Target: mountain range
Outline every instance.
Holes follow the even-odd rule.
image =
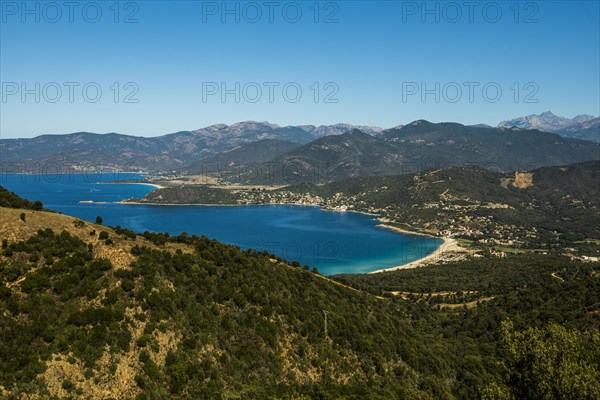
[[[596,142],[600,142],[600,118],[584,114],[578,115],[571,119],[558,116],[549,111],[538,115],[534,114],[506,121],[499,122],[498,127],[510,128],[533,129],[549,132],[557,133],[564,137],[588,140]]]
[[[596,123],[592,117],[582,116],[575,118],[576,122],[569,123],[544,113],[543,124],[532,118],[521,121],[518,127],[504,127],[494,128],[483,125],[466,126],[456,123],[433,123],[423,120],[388,129],[341,124],[326,126],[303,125],[282,127],[266,122],[247,121],[229,125],[215,125],[191,131],[183,131],[157,137],[139,137],[112,133],[104,135],[84,132],[61,135],[44,135],[29,139],[0,139],[0,152],[4,172],[45,172],[68,168],[101,170],[114,169],[161,174],[201,174],[212,171],[219,173],[224,180],[235,183],[274,183],[285,184],[316,180],[326,182],[358,176],[399,174],[431,168],[474,164],[498,171],[520,170],[600,159],[600,148],[598,144],[572,138],[560,137],[568,134],[577,137],[579,127],[593,130]],[[547,129],[556,118],[554,125],[562,130],[556,134],[523,128],[528,124]],[[247,169],[234,177],[231,170]]]
[[[282,127],[266,122],[245,121],[230,125],[220,124],[190,131],[182,131],[157,137],[140,137],[115,133],[101,134],[86,132],[80,132],[62,135],[43,135],[28,139],[0,139],[0,153],[3,163],[9,163],[4,167],[30,171],[38,169],[37,165],[48,165],[65,167],[70,165],[89,168],[102,168],[126,170],[168,171],[180,169],[200,159],[209,157],[247,143],[268,139],[282,140],[300,144],[304,144],[323,136],[340,134],[356,127],[346,124],[323,126],[304,125]],[[374,134],[381,132],[381,128],[375,127],[359,126],[361,130]]]
[[[233,173],[222,173],[221,177],[232,182],[271,184],[291,184],[303,182],[324,183],[354,177],[402,174],[435,168],[470,165],[478,165],[491,170],[500,171],[527,170],[544,166],[560,165],[600,159],[600,145],[581,140],[565,138],[555,134],[535,130],[527,131],[515,128],[488,128],[449,123],[436,124],[423,120],[419,120],[405,126],[382,131],[378,136],[372,136],[356,129],[340,135],[328,136],[318,139],[275,157],[261,167],[257,166]]]
[[[204,174],[217,171],[224,169],[233,169],[244,166],[267,162],[274,157],[284,154],[300,146],[300,144],[289,141],[274,139],[263,139],[258,141],[242,144],[232,149],[195,162],[183,169],[186,173],[193,174]]]

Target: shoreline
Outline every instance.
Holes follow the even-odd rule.
[[[368,272],[369,274],[399,270],[400,269],[410,269],[420,267],[429,264],[437,258],[447,254],[462,252],[464,251],[455,238],[435,236],[431,234],[420,232],[416,232],[385,224],[391,222],[385,218],[379,218],[378,220],[385,223],[377,225],[378,227],[391,230],[400,233],[419,235],[443,240],[442,244],[436,248],[433,252],[423,257],[408,263],[401,265]]]
[[[376,217],[380,215],[363,211],[351,210],[337,210],[323,207],[318,205],[310,204],[286,203],[271,203],[249,204],[232,204],[230,203],[226,204],[204,203],[167,203],[145,202],[140,202],[121,200],[122,201],[113,202],[114,204],[135,205],[164,206],[193,206],[212,207],[216,206],[227,207],[254,206],[287,206],[310,207],[316,207],[323,211],[330,212],[344,213],[348,212],[371,216]],[[403,233],[430,236],[425,234],[414,232],[406,231]]]
[[[280,205],[278,204],[215,204],[187,203],[165,203],[143,202],[138,202],[132,201],[122,200],[120,201],[114,202],[114,204],[133,205],[159,206],[167,206],[171,207],[178,206],[190,206],[213,207],[217,206],[222,207],[227,207],[250,206],[275,205]]]
[[[387,229],[402,234],[422,236],[436,239],[440,239],[443,241],[432,253],[413,261],[400,265],[370,271],[365,274],[370,274],[393,271],[401,269],[410,269],[419,267],[430,264],[436,259],[444,254],[448,254],[461,252],[464,250],[458,244],[457,240],[453,238],[436,236],[427,233],[403,229],[392,225],[388,225],[391,221],[376,214],[353,210],[349,210],[341,211],[327,208],[317,205],[286,203],[240,204],[218,204],[180,203],[151,203],[124,201],[120,201],[116,204],[144,205],[157,206],[203,206],[208,207],[223,206],[228,207],[251,206],[294,206],[317,207],[323,211],[338,212],[352,212],[377,217],[376,220],[382,222],[374,226],[383,229]]]
[[[440,257],[446,254],[461,252],[462,248],[458,244],[457,240],[453,238],[442,237],[438,237],[438,239],[443,239],[443,243],[431,253],[423,257],[408,263],[401,265],[390,267],[368,272],[366,274],[372,274],[393,271],[403,269],[411,269],[421,267],[430,264]],[[429,236],[428,234],[423,236]],[[405,231],[404,233],[409,233]]]
[[[146,182],[122,182],[116,181],[114,182],[95,182],[95,184],[117,184],[136,185],[145,185],[154,187],[156,189],[163,189],[167,187],[158,184]]]
[[[151,186],[155,188],[156,189],[163,189],[167,187],[157,184],[153,183],[139,182],[130,182],[128,183],[122,183],[125,184],[135,184]]]

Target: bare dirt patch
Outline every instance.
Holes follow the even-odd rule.
[[[522,189],[526,189],[532,186],[533,186],[533,173],[517,172],[515,172],[515,177],[513,183],[512,181],[512,186]]]

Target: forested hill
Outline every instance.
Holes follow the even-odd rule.
[[[31,202],[27,200],[22,198],[14,193],[9,191],[0,185],[0,207],[16,208],[20,208],[38,210],[43,210],[43,204],[39,201]]]
[[[452,397],[453,392],[469,390],[455,378],[459,357],[451,343],[437,343],[436,335],[416,333],[409,307],[336,284],[297,265],[291,265],[270,254],[245,251],[203,237],[145,234],[143,238],[123,229],[112,229],[57,214],[27,210],[25,220],[19,219],[20,210],[2,208],[0,214],[0,234],[3,248],[0,260],[0,388],[4,396],[61,396],[104,398],[244,398],[257,399],[280,398],[415,398]]]
[[[556,167],[544,167],[527,172],[504,174],[493,172],[477,167],[459,167],[426,171],[422,173],[383,177],[356,178],[323,185],[306,184],[293,186],[283,189],[299,195],[307,193],[323,198],[329,206],[346,205],[351,209],[378,213],[414,229],[427,227],[433,231],[447,230],[461,236],[476,238],[496,238],[524,242],[546,243],[579,240],[590,238],[600,239],[600,200],[597,189],[600,185],[600,160]]]
[[[556,134],[532,130],[511,129],[467,126],[456,123],[432,123],[422,119],[402,127],[386,130],[374,137],[356,129],[340,135],[323,137],[298,147],[259,166],[254,165],[241,173],[223,173],[220,177],[224,180],[232,182],[270,184],[295,184],[305,182],[320,184],[358,177],[406,174],[441,168],[476,165],[485,169],[506,172],[528,170],[546,166],[563,165],[600,159],[600,144],[582,140],[565,138]]]
[[[290,186],[285,189],[296,192],[308,192],[326,197],[341,193],[349,197],[356,196],[377,206],[382,207],[397,203],[405,203],[416,204],[439,199],[439,195],[444,192],[478,201],[502,202],[514,205],[535,197],[537,201],[552,203],[566,197],[580,200],[586,203],[600,205],[600,201],[596,195],[595,190],[600,182],[600,161],[590,161],[576,164],[538,168],[527,172],[507,173],[494,172],[475,166],[430,170],[420,173],[379,177],[354,178],[321,185],[306,184]]]
[[[264,252],[246,251],[204,237],[146,233],[139,235],[118,227],[114,229],[54,213],[24,209],[0,208],[0,337],[0,392],[3,398],[40,397],[144,399],[173,398],[208,399],[476,399],[533,398],[530,393],[573,395],[580,399],[595,399],[600,393],[597,364],[600,335],[586,332],[597,324],[598,265],[573,262],[564,257],[543,259],[544,269],[529,268],[530,273],[548,275],[541,285],[528,286],[537,296],[570,299],[541,314],[516,315],[515,326],[508,322],[516,311],[495,300],[485,299],[494,312],[485,319],[419,300],[418,294],[411,300],[378,292],[377,286],[347,280],[356,290]],[[525,295],[521,284],[498,290],[472,285],[478,273],[503,283],[507,259],[493,275],[466,265],[468,280],[438,284],[434,287],[457,290],[457,285],[493,296],[502,293]],[[394,279],[389,284],[402,290],[422,291],[415,280]],[[517,352],[505,355],[503,341]],[[514,259],[516,268],[531,261]],[[571,343],[554,351],[557,343]],[[549,323],[566,323],[566,329]],[[497,261],[485,258],[492,268]],[[465,301],[460,294],[451,301]]]
[[[213,156],[199,160],[183,169],[187,174],[204,174],[223,171],[221,170],[235,170],[243,166],[266,162],[273,158],[290,151],[295,148],[301,146],[297,143],[273,139],[265,139],[243,144],[235,148]]]

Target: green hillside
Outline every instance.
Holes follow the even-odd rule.
[[[136,235],[122,228],[112,229],[55,213],[28,210],[25,220],[19,218],[22,209],[1,208],[0,213],[0,338],[0,392],[4,398],[237,399],[472,399],[535,398],[597,398],[600,388],[598,369],[600,264],[579,262],[556,256],[487,257],[465,263],[372,275],[340,276],[336,282],[265,252],[246,251],[199,236],[156,234]],[[556,343],[569,341],[556,352]]]
[[[493,238],[539,243],[557,243],[594,238],[600,240],[600,201],[597,195],[597,189],[600,185],[600,162],[592,161],[568,166],[539,168],[527,173],[509,174],[496,173],[476,167],[448,168],[415,174],[381,177],[356,178],[323,185],[303,185],[289,186],[286,190],[297,194],[306,193],[321,197],[331,207],[343,204],[355,210],[373,212],[384,216],[407,228],[434,232],[449,231],[459,236],[472,239]]]
[[[215,173],[219,174],[234,173],[239,173],[238,169],[242,167],[248,167],[258,163],[264,163],[275,157],[288,152],[295,148],[300,146],[300,144],[287,141],[272,139],[262,139],[254,142],[243,144],[235,148],[213,156],[202,159],[193,163],[182,170],[189,174],[198,174]]]
[[[17,208],[29,209],[36,210],[43,210],[43,204],[39,201],[31,202],[27,200],[22,198],[14,193],[9,191],[0,185],[0,207]]]

